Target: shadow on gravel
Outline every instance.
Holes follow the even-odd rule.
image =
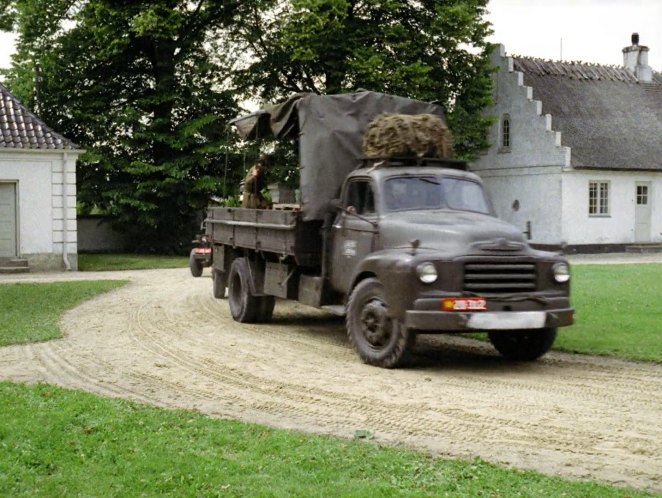
[[[552,374],[554,369],[551,365],[545,363],[544,358],[531,362],[506,360],[501,356],[487,343],[473,339],[442,334],[438,335],[419,335],[409,363],[405,368],[412,370],[420,369],[442,371],[447,370],[484,373],[495,372],[525,374],[529,373],[539,375],[546,371]]]
[[[538,374],[551,368],[541,360],[530,362],[518,362],[506,360],[497,353],[489,343],[476,340],[459,335],[439,334],[425,334],[418,336],[409,361],[400,368],[408,370],[446,371],[473,372],[533,373]],[[346,335],[344,317],[334,315],[306,308],[290,311],[285,314],[278,314],[278,307],[271,322],[262,326],[276,329],[287,328],[282,330],[283,334],[295,334],[308,337],[320,342],[346,346],[348,350],[352,350]]]
[[[302,313],[296,312],[280,315],[276,311],[271,321],[262,325],[265,329],[270,328],[272,333],[293,334],[310,338],[321,343],[346,344],[348,348],[350,347],[347,338],[343,317],[324,313],[314,314],[303,312]]]
[[[328,327],[339,326],[344,328],[344,317],[327,314],[322,315],[298,314],[278,315],[278,312],[276,311],[270,323],[275,325],[286,326],[290,326],[298,328],[305,326],[326,326]]]

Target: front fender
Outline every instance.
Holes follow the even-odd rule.
[[[386,300],[389,310],[389,316],[404,321],[406,311],[411,308],[417,296],[419,283],[416,274],[416,267],[419,262],[429,259],[405,249],[395,250],[391,249],[372,253],[359,264],[352,278],[352,290],[362,279],[374,276],[383,286]]]

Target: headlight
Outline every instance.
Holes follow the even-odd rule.
[[[559,283],[564,283],[570,281],[570,271],[569,267],[566,263],[560,262],[553,265],[552,269],[555,281]]]
[[[435,282],[438,278],[438,274],[436,269],[433,263],[429,262],[423,262],[418,265],[416,269],[419,278],[421,282],[428,284]]]

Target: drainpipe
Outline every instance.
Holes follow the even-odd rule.
[[[68,153],[64,150],[62,160],[63,184],[62,182],[63,212],[63,262],[65,266],[65,271],[71,271],[71,265],[68,258],[67,243],[67,192],[66,188],[67,180],[67,175]]]

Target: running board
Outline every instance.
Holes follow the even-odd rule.
[[[346,314],[346,306],[342,305],[325,305],[327,306],[322,306],[321,309],[338,316],[345,316]]]

